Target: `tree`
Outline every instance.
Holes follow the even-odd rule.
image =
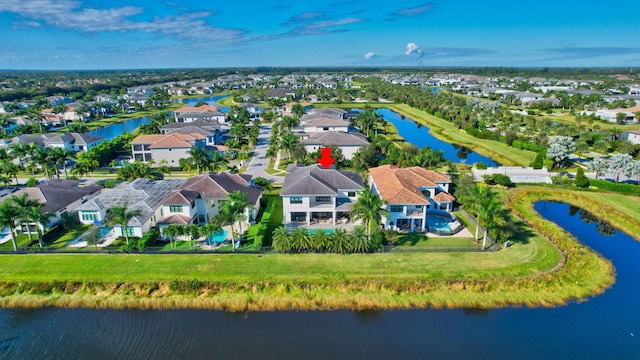
[[[609,166],[607,161],[603,158],[599,157],[594,159],[589,163],[589,171],[595,172],[596,180],[597,180],[599,176],[604,174],[607,170]]]
[[[41,226],[43,230],[50,223],[51,219],[55,214],[51,212],[41,212],[42,204],[37,204],[40,206],[31,207],[25,210],[24,215],[26,219],[31,222],[35,223],[36,229],[36,233],[38,242],[40,248],[43,248],[42,235]],[[30,230],[29,235],[30,237]],[[29,224],[26,225],[29,226]]]
[[[331,238],[331,242],[330,249],[331,252],[341,254],[345,254],[349,252],[351,247],[350,242],[346,233],[346,231],[340,228],[336,228]]]
[[[356,201],[352,206],[351,211],[351,215],[354,220],[363,220],[367,233],[367,239],[371,242],[371,236],[373,231],[379,229],[382,217],[389,217],[389,212],[384,208],[385,202],[377,195],[372,193],[366,183],[364,189],[360,191],[359,195]]]
[[[306,252],[312,248],[312,242],[308,232],[305,228],[301,227],[297,227],[290,235],[292,244],[292,248],[298,252]]]
[[[627,154],[616,153],[610,157],[608,169],[613,173],[615,178],[615,182],[619,182],[619,176],[624,173],[626,168],[628,167],[632,160],[631,156]]]
[[[288,232],[286,228],[282,226],[279,226],[273,231],[272,236],[272,244],[275,250],[282,253],[288,253],[292,250],[292,246],[291,239]]]
[[[58,166],[58,165],[62,165],[65,175],[65,179],[68,178],[67,169],[67,162],[72,160],[76,157],[75,153],[71,151],[64,148],[54,148],[51,155],[54,163]]]
[[[197,174],[201,174],[201,170],[207,168],[209,164],[211,159],[208,152],[204,148],[198,147],[193,147],[186,152],[190,155],[189,159],[190,163],[194,165],[197,170]]]
[[[20,219],[22,224],[26,224],[27,231],[29,236],[29,240],[31,241],[31,232],[29,224],[29,217],[32,210],[34,208],[36,208],[38,213],[43,205],[37,200],[30,198],[27,193],[23,193],[22,195],[18,196],[12,195],[10,199],[12,203],[16,208],[20,215]]]
[[[229,168],[229,163],[224,157],[220,156],[218,152],[214,152],[210,154],[210,157],[209,162],[206,168],[211,171],[218,172]]]
[[[167,238],[168,238],[171,246],[174,251],[175,251],[176,247],[176,241],[175,237],[179,235],[182,231],[180,226],[173,224],[172,224],[162,229],[162,235]]]
[[[557,165],[563,166],[569,158],[569,155],[576,150],[575,144],[572,138],[568,136],[553,136],[549,138],[547,156],[553,160],[554,167]]]
[[[295,117],[299,119],[301,117],[305,114],[305,110],[303,106],[299,103],[297,103],[292,106],[291,112]]]
[[[141,213],[140,209],[128,210],[128,201],[126,201],[121,205],[116,205],[111,208],[107,217],[108,223],[112,226],[116,225],[120,225],[126,241],[126,244],[129,245],[128,223],[135,217],[140,215]]]
[[[273,189],[273,180],[271,180],[261,177],[256,177],[254,180],[254,185],[259,187],[265,191],[267,192]]]
[[[640,185],[640,161],[633,161],[629,163],[629,164],[625,169],[625,175],[631,178],[636,178],[638,185]]]
[[[589,181],[587,177],[585,175],[584,171],[582,167],[578,167],[577,173],[574,182],[576,186],[581,188],[585,188],[589,187]]]
[[[626,114],[622,112],[618,112],[616,115],[616,123],[621,125],[624,124],[624,123],[626,119]]]
[[[207,223],[201,227],[200,232],[207,238],[207,242],[210,246],[211,245],[209,238],[213,237],[218,233],[222,231],[222,228],[217,224],[211,223]]]
[[[12,204],[10,200],[5,200],[0,207],[0,226],[5,227],[9,227],[10,234],[14,250],[17,252],[17,245],[15,232],[16,224],[15,224],[18,219],[21,218],[20,210]]]
[[[85,240],[89,246],[94,246],[96,251],[98,250],[98,244],[100,240],[98,227],[95,225],[91,225],[90,227],[85,234],[84,238],[84,242]]]
[[[47,180],[51,179],[49,172],[49,166],[52,162],[53,148],[45,147],[37,147],[33,150],[31,158],[33,162],[39,166],[44,169]]]
[[[356,226],[348,236],[351,244],[350,247],[351,251],[363,253],[368,252],[371,246],[371,241],[368,229],[363,226]]]

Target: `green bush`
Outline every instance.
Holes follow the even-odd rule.
[[[584,171],[580,166],[577,171],[577,173],[574,182],[576,186],[582,188],[586,188],[590,186],[589,180],[585,175]]]
[[[26,183],[26,186],[29,187],[36,187],[38,185],[38,181],[34,178],[29,178]]]
[[[475,165],[476,169],[480,170],[484,170],[488,168],[487,164],[483,162],[479,162],[475,163]]]

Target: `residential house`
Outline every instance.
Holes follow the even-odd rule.
[[[369,177],[370,189],[374,194],[378,194],[385,203],[389,214],[388,218],[383,219],[383,223],[386,228],[401,230],[427,231],[428,227],[427,217],[436,210],[452,211],[453,204],[455,199],[449,192],[451,180],[443,174],[419,167],[401,168],[390,165],[386,165],[369,169]]]
[[[140,214],[133,218],[124,226],[129,236],[141,237],[147,232],[162,218],[161,203],[171,192],[178,189],[186,182],[182,179],[168,179],[152,181],[146,178],[141,178],[130,182],[122,182],[112,189],[106,189],[100,194],[84,203],[77,208],[79,221],[83,224],[104,224],[108,220],[109,210],[115,206],[127,206],[128,211],[138,210]],[[124,236],[123,223],[112,228],[113,236]]]
[[[290,87],[277,87],[279,88],[272,89],[265,92],[265,96],[269,99],[278,99],[287,100],[289,97],[294,98],[295,96],[295,90],[294,90]]]
[[[12,194],[19,197],[26,193],[28,198],[36,200],[44,206],[41,209],[41,213],[50,212],[54,214],[49,220],[48,224],[36,224],[43,230],[60,222],[65,215],[71,216],[75,216],[76,209],[81,205],[98,194],[102,187],[97,185],[77,186],[81,183],[77,180],[59,179],[53,179],[33,187],[29,187],[21,189]],[[30,224],[31,232],[35,232],[36,223]],[[1,203],[8,197],[3,197],[0,201]],[[27,232],[26,227],[22,231]]]
[[[337,170],[333,167],[326,169],[319,165],[303,166],[293,164],[288,167],[281,193],[283,200],[284,224],[299,223],[309,225],[313,223],[322,222],[334,225],[349,218],[349,213],[352,205],[358,198],[358,192],[365,187],[359,173]]]
[[[181,123],[192,122],[198,120],[215,120],[221,124],[225,124],[225,114],[221,112],[217,106],[205,105],[197,107],[185,107],[177,109],[174,112],[175,121]]]
[[[334,146],[338,147],[341,151],[345,159],[350,160],[352,159],[354,154],[363,146],[369,143],[365,136],[363,134],[355,132],[333,131],[329,131],[325,132],[306,133],[301,142],[308,153],[315,152],[320,148]]]
[[[348,121],[338,117],[329,116],[325,115],[316,115],[306,118],[303,122],[301,119],[301,123],[304,132],[309,133],[323,132],[330,131],[337,131],[350,132],[351,128]]]
[[[14,144],[23,143],[29,145],[34,144],[34,146],[47,147],[54,147],[63,148],[70,151],[77,152],[87,151],[101,142],[105,139],[99,136],[95,136],[87,133],[64,133],[60,134],[50,133],[45,134],[37,135],[20,135],[8,139],[0,140],[0,147],[7,147]]]
[[[131,142],[133,159],[135,161],[147,162],[153,160],[157,163],[165,159],[169,166],[178,166],[180,158],[189,158],[188,151],[195,147],[206,147],[206,135],[196,133],[190,134],[185,134],[177,132],[173,132],[168,134],[152,135],[142,135],[137,137]]]
[[[197,133],[206,136],[205,141],[206,146],[213,146],[221,144],[222,140],[222,132],[220,128],[220,124],[215,120],[197,120],[192,122],[182,123],[174,122],[167,124],[160,128],[160,133],[163,134],[175,133],[190,134]]]
[[[245,209],[246,223],[252,222],[257,217],[262,191],[253,186],[251,175],[233,173],[226,171],[218,173],[211,172],[193,177],[187,180],[180,188],[173,191],[161,201],[162,207],[161,211],[162,219],[157,222],[160,229],[172,224],[180,225],[193,224],[206,224],[213,217],[219,213],[222,203],[227,200],[229,194],[238,191],[246,193],[250,205]]]
[[[634,130],[626,133],[626,139],[631,143],[635,145],[640,145],[640,130]]]
[[[635,113],[629,109],[620,108],[618,109],[604,109],[596,110],[595,115],[606,121],[613,123],[617,123],[617,118],[619,112],[625,115],[623,122],[626,123],[632,123],[636,122]]]

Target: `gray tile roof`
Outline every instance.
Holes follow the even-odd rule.
[[[153,181],[145,178],[141,178],[131,182],[124,182],[112,189],[105,190],[101,194],[78,207],[78,210],[98,210],[115,206],[121,206],[128,201],[128,209],[132,210],[136,209],[140,210],[140,215],[131,220],[128,225],[131,226],[140,226],[151,218],[163,199],[167,197],[171,192],[179,188],[186,182],[182,179],[168,179]]]
[[[251,175],[235,174],[226,171],[218,173],[211,172],[190,178],[181,188],[183,190],[189,190],[198,194],[202,199],[226,199],[228,194],[238,190],[248,194],[248,201],[252,204],[256,203],[262,192],[260,189],[250,186]],[[168,197],[161,202],[164,204],[171,204],[172,197]]]
[[[365,136],[360,133],[349,133],[341,131],[328,131],[330,132],[308,133],[308,138],[302,140],[302,144],[313,145],[320,145],[326,147],[331,145],[344,146],[361,146],[369,143]]]
[[[337,170],[333,167],[325,169],[319,164],[309,166],[305,166],[291,165],[287,168],[287,172],[282,189],[281,195],[291,196],[294,195],[337,195],[339,190],[360,190],[365,186],[359,173]]]
[[[317,127],[326,126],[342,126],[349,127],[349,122],[340,118],[333,117],[325,115],[313,117],[309,119],[304,122],[303,126],[307,127],[307,126],[311,127],[313,126]]]
[[[65,208],[71,204],[84,197],[95,193],[101,190],[102,186],[92,185],[78,187],[79,181],[62,179],[53,179],[49,181],[32,188],[21,189],[14,194],[20,197],[23,193],[27,193],[29,198],[35,199],[44,204],[42,211],[45,212],[49,211],[55,213]]]

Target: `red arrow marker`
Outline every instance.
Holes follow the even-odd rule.
[[[322,148],[322,156],[321,158],[317,158],[317,161],[326,169],[330,167],[335,161],[336,159],[331,157],[331,149],[329,148]]]

